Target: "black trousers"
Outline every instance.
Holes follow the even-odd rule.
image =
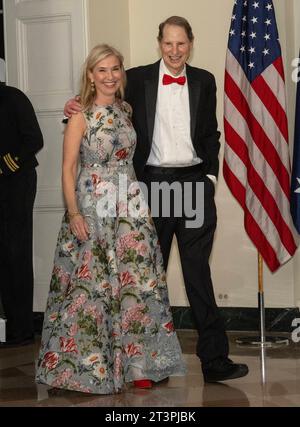
[[[1,273],[0,286],[0,295],[7,322],[7,340],[22,340],[32,336],[34,332],[33,321],[33,274],[32,235],[33,231],[32,226],[33,206],[36,193],[37,176],[35,168],[8,176],[2,176],[0,179],[0,269]]]
[[[212,248],[217,219],[214,197],[214,183],[201,172],[201,165],[185,168],[159,168],[146,166],[143,179],[148,189],[148,202],[152,211],[151,199],[153,191],[153,186],[151,194],[151,184],[166,182],[170,184],[178,182],[182,189],[182,196],[183,204],[189,202],[195,209],[196,205],[196,196],[200,197],[196,182],[204,182],[204,197],[202,206],[204,210],[204,221],[202,225],[196,228],[187,227],[186,221],[191,219],[184,214],[179,218],[174,210],[174,203],[178,195],[171,197],[170,217],[163,217],[161,210],[158,217],[153,216],[161,247],[165,270],[167,268],[173,236],[176,235],[180,256],[186,291],[195,321],[199,337],[197,345],[197,354],[203,364],[219,357],[228,357],[228,342],[223,321],[221,317],[215,300],[209,263],[209,259]],[[189,182],[192,190],[188,192],[184,190],[184,184]],[[154,210],[158,210],[156,201]],[[161,201],[166,197],[162,194]]]

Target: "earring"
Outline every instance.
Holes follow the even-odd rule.
[[[95,91],[95,85],[94,81],[91,81],[91,92],[94,93]]]

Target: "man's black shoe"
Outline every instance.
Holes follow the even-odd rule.
[[[24,346],[32,344],[35,342],[34,337],[35,336],[31,336],[23,339],[12,339],[8,340],[5,342],[0,342],[0,349],[3,348],[11,348]]]
[[[209,383],[223,381],[242,377],[248,374],[248,366],[245,364],[237,364],[233,363],[233,361],[228,358],[219,358],[207,363],[202,364],[202,370],[204,378],[204,381]]]

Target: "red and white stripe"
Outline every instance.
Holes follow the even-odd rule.
[[[292,257],[297,248],[297,234],[294,228],[290,213],[290,163],[288,143],[288,130],[286,112],[284,75],[281,57],[272,64],[250,84],[242,68],[229,49],[227,51],[225,78],[224,119],[225,143],[223,174],[229,188],[244,210],[244,222],[247,233],[272,272],[278,268]]]

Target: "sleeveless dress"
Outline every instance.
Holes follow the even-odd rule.
[[[173,325],[162,257],[155,228],[140,186],[137,182],[132,163],[136,140],[136,135],[130,120],[131,108],[126,102],[117,100],[114,104],[106,106],[95,106],[84,114],[87,126],[80,148],[80,171],[77,181],[76,192],[79,210],[84,215],[89,227],[89,240],[80,242],[70,231],[67,213],[63,218],[56,249],[53,270],[44,321],[40,353],[37,363],[36,381],[53,387],[98,394],[108,394],[121,391],[125,383],[144,378],[159,381],[171,375],[183,375],[186,370],[177,336]]]

